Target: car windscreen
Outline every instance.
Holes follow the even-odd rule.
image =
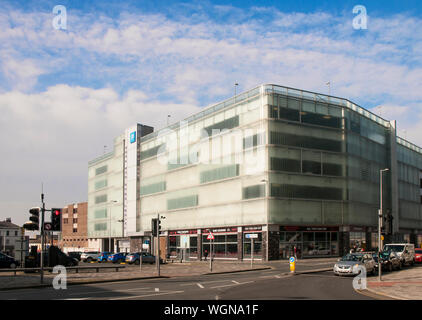
[[[342,257],[341,260],[342,261],[361,261],[363,256],[362,255],[358,255],[348,254],[347,255]]]
[[[391,250],[396,252],[400,252],[404,251],[404,245],[386,245],[385,248],[387,250]]]

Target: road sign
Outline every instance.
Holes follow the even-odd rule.
[[[294,257],[290,257],[289,261],[291,262],[289,263],[294,263],[295,262],[295,258]]]
[[[44,224],[44,230],[48,231],[52,230],[52,223],[47,222],[45,223]]]
[[[207,235],[207,240],[214,240],[214,236],[213,233],[209,233],[208,237]]]
[[[256,238],[254,239],[258,238],[258,234],[254,233],[255,234],[246,234],[245,237],[249,239],[253,239]]]

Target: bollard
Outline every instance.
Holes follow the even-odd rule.
[[[289,261],[290,265],[290,271],[291,273],[295,273],[295,259],[294,257],[290,257]]]

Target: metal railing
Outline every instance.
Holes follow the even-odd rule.
[[[76,274],[80,272],[78,271],[87,270],[96,270],[96,273],[98,273],[100,269],[113,269],[117,272],[121,269],[125,268],[125,266],[119,265],[117,266],[82,266],[66,267],[66,271],[70,271],[74,270]],[[15,268],[13,269],[10,268],[6,269],[0,269],[0,273],[13,272],[15,277],[17,272],[38,272],[42,269],[40,268]],[[43,267],[44,271],[48,271],[52,272],[54,268],[52,267]]]

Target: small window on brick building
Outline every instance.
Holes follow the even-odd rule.
[[[76,233],[77,232],[77,228],[73,228],[73,232]]]
[[[73,223],[77,223],[78,221],[78,219],[77,218],[73,218]]]
[[[68,218],[64,218],[63,221],[64,224],[68,224]]]

